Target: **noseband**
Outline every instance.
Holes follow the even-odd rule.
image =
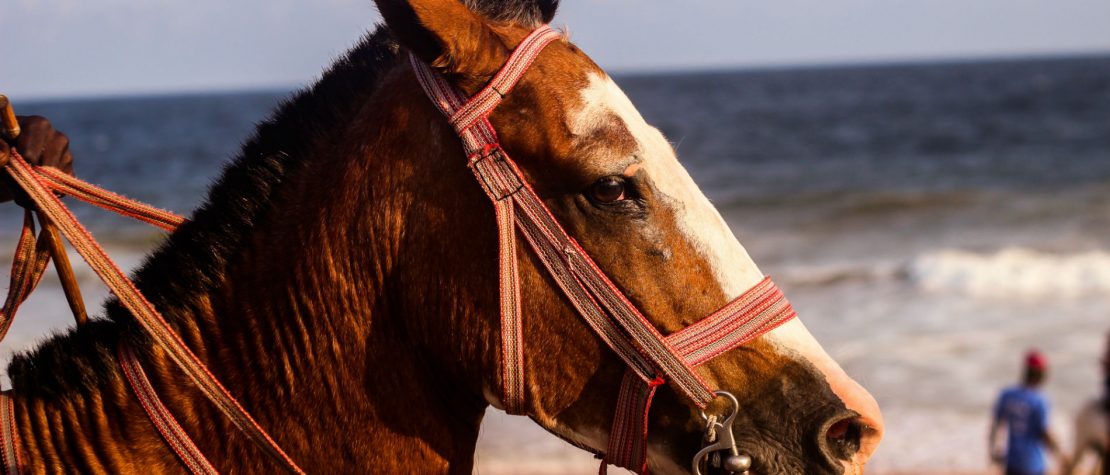
[[[521,233],[557,285],[588,325],[628,366],[621,387],[601,471],[610,463],[646,474],[647,425],[648,413],[655,390],[666,382],[702,410],[715,396],[713,389],[698,375],[694,368],[785,323],[797,316],[779,289],[767,278],[706,318],[674,334],[663,336],[613,283],[560,224],[525,179],[518,167],[502,148],[488,117],[547,45],[563,36],[545,24],[532,32],[514,50],[503,67],[480,92],[469,98],[423,62],[410,54],[410,63],[423,90],[456,130],[466,154],[468,166],[494,206],[498,230],[502,355],[501,384],[503,405],[509,414],[525,414],[524,363],[516,234]],[[734,406],[732,417],[740,410]]]

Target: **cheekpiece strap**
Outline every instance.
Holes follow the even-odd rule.
[[[696,405],[703,408],[715,396],[693,368],[788,321],[796,315],[776,286],[768,278],[713,314],[680,332],[664,337],[619,290],[574,239],[570,237],[528,183],[517,166],[501,148],[488,116],[519,80],[545,46],[563,35],[545,25],[530,33],[512,53],[506,64],[480,92],[469,98],[412,54],[409,61],[422,88],[451,124],[461,140],[470,169],[494,206],[498,226],[500,298],[502,334],[502,402],[507,413],[520,414],[526,412],[519,284],[516,253],[516,231],[521,234],[572,305],[600,339],[630,367],[623,379],[608,449],[600,470],[613,463],[646,474],[647,418],[655,389],[666,382]]]
[[[501,365],[502,405],[509,414],[523,414],[525,410],[525,392],[522,325],[515,226],[517,211],[515,203],[510,198],[524,187],[523,179],[502,150],[488,116],[521,78],[545,46],[562,37],[561,33],[545,25],[530,33],[511,54],[505,65],[480,92],[468,99],[456,88],[414,56],[410,55],[410,61],[419,83],[441,112],[446,115],[462,141],[468,160],[468,165],[493,204],[498,227],[500,314],[502,332]]]

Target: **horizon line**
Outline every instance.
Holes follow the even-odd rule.
[[[864,59],[768,62],[744,64],[665,67],[643,67],[615,68],[608,71],[615,77],[676,76],[695,74],[757,73],[762,72],[884,68],[906,66],[931,66],[1020,62],[1082,60],[1110,57],[1110,50],[1090,50],[1084,51],[956,56],[948,56],[909,58],[884,58]],[[152,88],[127,91],[111,90],[64,93],[30,94],[17,99],[25,103],[42,103],[68,101],[153,98],[160,97],[221,95],[251,93],[292,93],[315,84],[318,76],[303,84],[258,83],[254,84]]]

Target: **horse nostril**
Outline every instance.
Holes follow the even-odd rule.
[[[831,426],[829,428],[826,434],[826,437],[832,440],[841,440],[848,437],[854,423],[852,419],[843,419],[836,422]]]
[[[825,444],[828,451],[836,458],[842,460],[851,460],[856,453],[860,451],[864,430],[857,416],[850,416],[835,421],[825,430]]]

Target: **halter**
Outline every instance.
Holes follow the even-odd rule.
[[[652,398],[658,386],[667,383],[702,410],[716,396],[694,368],[789,321],[796,315],[779,289],[767,278],[706,318],[674,334],[663,336],[616,287],[554,217],[500,146],[488,117],[546,46],[562,36],[545,24],[528,35],[486,87],[470,99],[415,57],[409,57],[419,83],[432,101],[446,115],[462,141],[469,167],[494,206],[498,228],[500,311],[502,331],[501,397],[507,412],[520,415],[526,411],[516,233],[523,235],[565,296],[599,338],[629,366],[622,380],[607,450],[601,466],[602,474],[610,463],[646,474],[647,420]],[[54,224],[136,319],[150,337],[239,430],[284,470],[304,473],[220,383],[55,195],[55,191],[171,231],[183,224],[184,218],[137,202],[49,168],[32,167],[13,149],[10,162],[4,166],[37,209],[40,219]],[[196,475],[217,473],[160,400],[132,349],[122,344],[117,350],[123,374],[156,428],[187,469]],[[41,277],[50,257],[41,238],[36,243],[33,220],[28,210],[15,256],[8,297],[0,310],[0,340],[18,308]],[[24,470],[12,397],[0,392],[0,474],[19,474]],[[706,441],[713,444],[694,459],[694,472],[708,451],[732,451],[734,466],[742,468],[731,433],[731,420],[741,408],[735,404],[725,423],[710,422]]]
[[[667,383],[701,409],[716,396],[694,368],[785,323],[797,316],[779,289],[767,278],[706,318],[674,334],[663,336],[613,283],[560,224],[525,179],[518,167],[502,148],[488,117],[515,85],[546,46],[563,35],[545,24],[532,32],[514,50],[503,67],[480,92],[469,98],[412,54],[409,60],[422,89],[453,126],[462,143],[469,167],[494,207],[498,229],[499,253],[500,313],[502,332],[501,391],[506,413],[525,414],[524,364],[516,235],[520,232],[569,301],[589,326],[628,366],[621,385],[607,449],[600,471],[604,472],[608,463],[646,474],[647,421],[653,395],[660,385]]]

